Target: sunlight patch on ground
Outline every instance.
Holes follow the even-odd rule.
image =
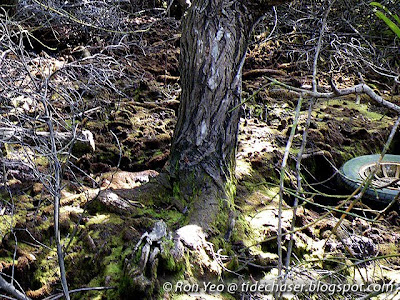
[[[63,206],[65,207],[61,207],[60,210],[61,213],[68,212],[75,212],[79,214],[83,213],[84,211],[85,210],[79,207],[73,206]]]
[[[254,216],[250,221],[251,227],[255,228],[260,229],[264,227],[271,228],[277,228],[278,226],[278,218],[279,220],[278,212],[275,207],[270,209],[266,209],[261,211]],[[282,227],[289,227],[292,218],[293,212],[290,210],[282,211],[282,218],[281,216],[282,223]]]
[[[274,149],[271,138],[274,134],[273,130],[265,124],[257,124],[253,123],[253,120],[247,120],[247,126],[242,121],[240,128],[239,140],[238,153],[237,158],[250,157],[248,156],[256,152],[263,153],[268,152],[272,152]]]
[[[99,224],[104,223],[108,221],[110,217],[109,215],[101,214],[97,214],[97,215],[91,218],[90,219],[87,223],[86,225],[95,224]]]
[[[252,171],[252,167],[251,167],[250,163],[247,162],[243,160],[237,160],[236,163],[236,178],[239,180],[243,179],[246,176],[250,176]]]

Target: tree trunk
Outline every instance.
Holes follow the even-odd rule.
[[[227,224],[228,213],[233,207],[233,200],[235,181],[235,158],[238,134],[239,116],[240,109],[233,109],[240,104],[241,99],[242,69],[249,39],[254,21],[271,2],[261,0],[255,1],[207,0],[194,0],[183,21],[180,61],[182,94],[177,123],[172,144],[170,163],[170,173],[175,192],[187,201],[190,223],[199,225],[206,229],[223,229],[222,225]]]
[[[227,212],[232,205],[232,191],[228,188],[234,184],[235,155],[237,142],[239,118],[239,109],[231,110],[240,103],[241,87],[241,72],[247,47],[247,43],[252,22],[244,7],[237,3],[233,2],[217,0],[200,0],[194,2],[188,11],[183,23],[183,29],[181,41],[181,55],[180,60],[182,93],[177,123],[171,153],[171,176],[174,181],[175,189],[189,201],[190,217],[190,222],[208,229],[214,225],[218,213]]]

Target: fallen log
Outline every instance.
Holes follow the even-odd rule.
[[[20,127],[0,127],[0,143],[18,143],[32,145],[36,145],[44,143],[50,138],[50,132],[46,132],[38,131],[31,130]],[[86,130],[72,132],[53,132],[55,140],[61,144],[67,144],[71,142],[77,143],[88,144],[95,152],[95,147],[94,136],[90,131]]]
[[[255,79],[254,78],[266,75],[269,76],[273,75],[282,76],[287,76],[286,72],[282,71],[283,70],[265,69],[254,69],[249,71],[243,72],[242,76],[243,80],[251,79]]]

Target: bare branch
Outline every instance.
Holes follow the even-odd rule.
[[[14,297],[19,300],[31,300],[28,297],[16,289],[13,285],[9,283],[0,275],[0,289],[8,293]]]
[[[265,77],[274,84],[282,86],[289,90],[308,96],[323,99],[330,99],[352,94],[366,94],[373,100],[379,104],[385,107],[398,113],[400,113],[400,107],[392,102],[385,100],[380,96],[374,92],[374,90],[365,84],[359,84],[355,86],[347,88],[339,89],[332,83],[332,86],[335,92],[325,92],[327,93],[320,92],[316,92],[300,88],[293,87],[278,81],[275,79]]]

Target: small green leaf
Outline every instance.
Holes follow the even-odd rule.
[[[392,15],[395,20],[400,24],[400,17],[397,15],[393,15],[395,14]]]
[[[377,2],[371,2],[370,5],[376,7],[377,7],[383,10],[392,17],[400,24],[400,17],[398,15],[394,14],[388,9],[383,5]]]
[[[385,9],[385,7],[381,4],[377,2],[371,2],[370,5],[381,8],[381,9]]]
[[[375,13],[380,19],[384,21],[391,30],[400,38],[400,28],[391,20],[383,13],[380,11],[376,11]]]

